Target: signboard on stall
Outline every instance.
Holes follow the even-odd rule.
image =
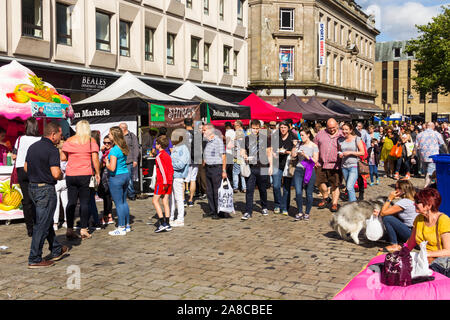
[[[319,39],[318,46],[319,44],[318,52],[319,56],[318,57],[318,65],[321,66],[326,66],[326,53],[325,46],[326,38],[325,27],[325,23],[319,23],[318,26],[318,31]]]
[[[182,127],[184,123],[184,119],[188,118],[192,118],[194,120],[200,120],[200,105],[162,105],[154,103],[149,103],[149,123],[150,127],[157,128],[164,127],[169,128],[173,128]]]
[[[38,118],[56,118],[63,119],[67,118],[67,114],[68,114],[70,109],[68,104],[51,103],[43,102],[31,102],[31,112],[33,117]]]

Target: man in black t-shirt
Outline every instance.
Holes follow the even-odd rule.
[[[60,167],[60,157],[59,150],[54,146],[60,143],[62,133],[61,126],[56,123],[52,122],[45,125],[43,138],[39,141],[30,146],[27,152],[24,169],[27,173],[29,180],[29,194],[36,208],[36,215],[31,244],[28,268],[32,269],[37,268],[49,267],[62,258],[68,250],[67,246],[62,246],[56,239],[53,227],[53,218],[57,203],[57,198],[55,187],[57,180],[61,180],[63,176]],[[45,239],[49,242],[49,247],[51,251],[50,259],[46,260],[42,260],[42,251]]]
[[[279,128],[272,136],[272,142],[278,142],[278,146],[273,145],[274,149],[273,151],[274,157],[274,168],[272,176],[273,182],[274,204],[274,214],[281,213],[287,216],[288,215],[290,200],[290,193],[292,181],[292,177],[283,177],[283,172],[285,168],[288,156],[289,156],[294,146],[293,141],[295,137],[290,130],[289,124],[286,120],[280,123]]]
[[[199,167],[198,161],[195,161],[195,155],[199,153],[199,150],[195,150],[195,137],[193,125],[193,118],[185,118],[184,121],[184,126],[187,131],[189,136],[189,140],[188,147],[190,150],[191,160],[187,177],[185,179],[186,189],[189,193],[189,199],[186,205],[190,207],[194,205],[193,199],[196,191],[196,184]],[[201,136],[200,139],[201,141]]]
[[[269,183],[269,175],[271,175],[273,170],[270,135],[267,134],[267,130],[260,132],[261,128],[261,124],[259,120],[252,120],[250,124],[251,130],[251,134],[245,137],[244,146],[241,150],[241,155],[245,161],[249,164],[251,173],[250,176],[245,178],[247,190],[246,191],[246,208],[242,220],[247,220],[252,217],[253,207],[254,203],[253,198],[256,185],[258,186],[262,209],[262,215],[266,216],[268,215],[267,202],[267,190]]]

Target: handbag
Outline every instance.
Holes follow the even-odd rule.
[[[362,141],[364,147],[365,153],[365,155],[360,157],[358,157],[358,169],[359,175],[367,175],[370,173],[369,164],[364,160],[362,159],[366,159],[368,156],[367,151],[365,145],[366,144]],[[355,139],[355,144],[358,151],[357,141],[356,140],[358,139]]]
[[[92,174],[90,178],[89,188],[91,188],[95,190],[96,191],[98,191],[98,187],[99,187],[97,180],[95,176],[95,174]],[[91,161],[91,165],[93,172],[95,172],[93,163],[92,159],[92,155],[91,140],[90,142],[90,151],[91,156],[90,157]]]
[[[243,161],[240,165],[240,167],[241,175],[246,178],[250,176],[251,174],[251,172],[249,164],[245,161]]]
[[[14,164],[12,172],[10,178],[10,185],[11,189],[14,184],[18,184],[18,175],[16,165],[16,161],[14,161]],[[22,136],[18,138],[17,154],[20,147],[20,141]]]
[[[397,159],[401,157],[402,155],[402,144],[401,146],[399,142],[392,147],[392,148],[389,154],[390,156],[395,158]]]
[[[404,287],[412,284],[412,259],[409,248],[405,246],[399,251],[394,252],[386,255],[383,267],[381,270],[380,282],[388,286],[400,286]]]

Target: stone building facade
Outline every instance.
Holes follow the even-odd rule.
[[[255,91],[265,99],[275,104],[283,100],[284,82],[281,77],[281,71],[285,68],[289,70],[289,77],[287,81],[287,96],[293,93],[302,98],[313,96],[343,100],[363,105],[367,108],[380,110],[375,106],[374,101],[376,96],[374,78],[375,48],[375,39],[379,32],[374,26],[374,19],[363,12],[354,0],[285,0],[281,1],[249,0],[249,89]],[[319,64],[319,34],[320,22],[324,28],[323,65]]]
[[[235,1],[223,0],[0,0],[0,65],[8,63],[14,59],[25,65],[69,96],[76,102],[91,94],[83,85],[84,80],[98,84],[93,90],[98,91],[111,83],[126,71],[132,72],[146,83],[163,92],[170,93],[187,80],[195,82],[203,89],[222,98],[241,100],[247,96],[248,60],[247,44],[248,4],[246,0]]]
[[[408,53],[406,49],[407,45],[407,41],[391,41],[376,44],[375,83],[377,93],[376,104],[381,106],[385,110],[400,113],[409,116],[420,116],[416,119],[426,119],[426,121],[448,120],[450,113],[450,96],[433,93],[428,93],[426,96],[414,90],[414,80],[412,79],[416,74],[414,67],[416,60],[413,53]]]

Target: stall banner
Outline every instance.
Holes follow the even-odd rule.
[[[224,106],[209,104],[208,106],[208,110],[210,113],[210,120],[227,120],[246,119],[250,119],[251,117],[250,107],[242,106]]]
[[[184,119],[189,118],[196,120],[200,120],[200,105],[161,105],[157,104],[149,103],[149,126],[155,128],[164,127],[168,128],[172,128],[183,127]]]
[[[31,112],[34,118],[66,118],[69,111],[69,105],[67,104],[52,103],[40,102],[31,102]]]

